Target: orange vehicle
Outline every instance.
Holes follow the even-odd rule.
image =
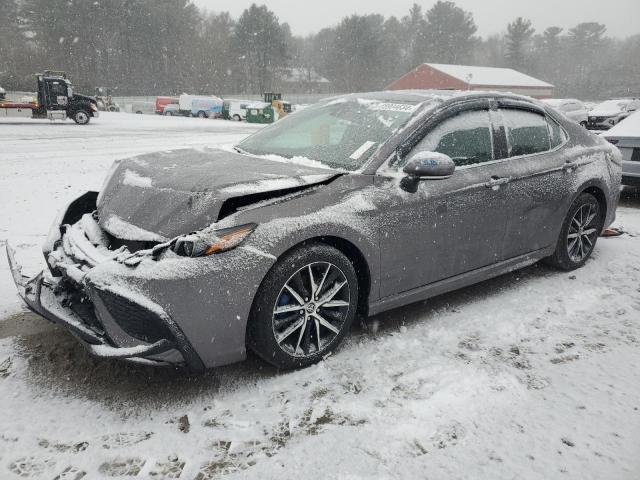
[[[164,113],[164,109],[167,105],[172,104],[178,104],[180,100],[176,97],[158,96],[155,102],[155,113],[161,115]]]

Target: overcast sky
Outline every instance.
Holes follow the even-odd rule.
[[[523,16],[532,20],[536,30],[541,31],[552,25],[569,28],[579,23],[589,21],[597,21],[606,25],[610,36],[623,37],[634,34],[640,33],[640,0],[455,0],[456,4],[473,13],[480,35],[485,36],[492,33],[498,33],[506,30],[506,24],[518,16]],[[414,0],[223,0],[194,0],[194,3],[211,11],[229,11],[236,19],[251,3],[266,4],[281,20],[289,23],[294,34],[303,35],[316,32],[324,27],[337,24],[342,17],[352,14],[380,13],[387,17],[393,15],[400,17],[406,15]],[[436,0],[417,1],[426,11]]]

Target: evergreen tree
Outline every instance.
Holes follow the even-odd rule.
[[[428,61],[434,63],[451,63],[456,64],[467,63],[472,56],[474,47],[477,40],[474,36],[477,30],[472,14],[455,5],[453,1],[437,1],[426,14],[426,30],[425,37],[427,41],[426,53],[428,54]]]
[[[243,90],[248,93],[261,93],[271,89],[279,69],[287,63],[286,40],[290,33],[288,25],[281,25],[276,15],[265,6],[259,6],[252,4],[249,8],[244,10],[236,25],[233,41],[233,50],[236,63],[240,69],[235,77]]]
[[[505,39],[505,54],[509,66],[516,69],[521,70],[525,69],[528,48],[533,35],[535,31],[530,20],[519,17],[507,26],[507,33]]]

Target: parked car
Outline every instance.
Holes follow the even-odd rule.
[[[542,101],[563,113],[569,118],[584,127],[586,127],[588,122],[588,109],[582,102],[576,99],[545,99]]]
[[[248,347],[279,368],[296,368],[315,363],[333,352],[348,333],[356,314],[371,315],[469,285],[543,260],[565,271],[582,267],[592,253],[600,232],[614,220],[621,177],[621,158],[619,150],[553,110],[527,97],[494,93],[429,91],[389,91],[348,95],[325,100],[254,133],[231,150],[187,149],[118,161],[113,166],[100,193],[90,191],[73,201],[58,217],[43,248],[49,269],[27,281],[8,247],[10,266],[21,296],[32,310],[70,329],[94,355],[155,364],[185,364],[196,370],[243,360]]]
[[[184,94],[179,97],[179,110],[182,115],[189,116],[196,116],[200,118],[216,118],[220,116],[222,111],[223,100],[219,97],[211,96],[207,97],[203,96],[197,96]]]
[[[228,99],[223,101],[222,111],[221,115],[223,119],[239,121],[246,120],[246,117],[248,105],[253,102],[246,100]]]
[[[601,103],[589,112],[587,128],[591,130],[608,130],[626,118],[634,112],[640,109],[640,99],[634,98],[622,98],[618,99],[612,99]]]
[[[164,106],[163,111],[163,115],[168,116],[178,116],[183,114],[180,112],[180,108],[178,104],[168,104]]]
[[[604,134],[605,138],[619,149],[622,155],[622,184],[630,186],[640,186],[640,112],[637,112],[627,118]]]
[[[179,104],[179,97],[157,96],[155,102],[155,113],[160,115],[164,114],[165,106],[172,104]]]
[[[151,114],[155,113],[155,103],[148,101],[136,101],[131,104],[131,113],[140,114]]]

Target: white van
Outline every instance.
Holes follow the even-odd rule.
[[[222,109],[222,118],[230,120],[241,121],[246,119],[247,107],[253,102],[249,100],[233,99],[228,99],[224,101]]]

